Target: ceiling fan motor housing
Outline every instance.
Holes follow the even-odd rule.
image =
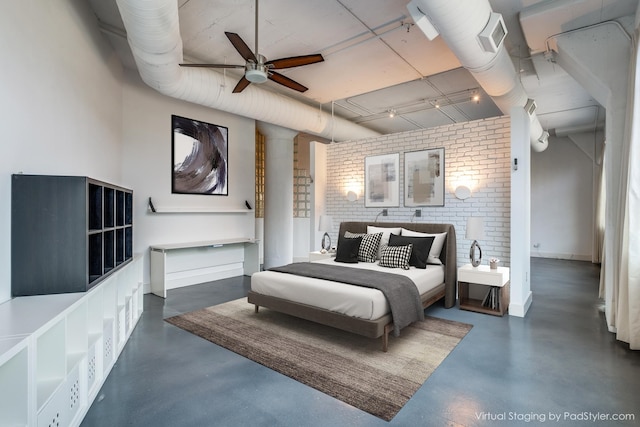
[[[268,77],[268,69],[264,62],[265,58],[261,55],[257,55],[259,61],[257,64],[251,61],[247,62],[246,67],[245,75],[246,79],[253,83],[263,83],[267,81]]]

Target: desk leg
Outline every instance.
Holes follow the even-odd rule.
[[[166,256],[163,251],[151,250],[150,253],[150,277],[151,283],[150,285],[152,293],[162,298],[166,298],[165,274]]]
[[[246,276],[251,276],[252,274],[260,271],[259,252],[259,242],[253,242],[249,243],[244,243],[244,270],[243,274]]]

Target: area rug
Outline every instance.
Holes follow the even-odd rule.
[[[430,317],[404,328],[399,337],[389,336],[389,352],[381,352],[381,340],[367,338],[286,315],[261,307],[259,313],[254,313],[254,306],[244,298],[166,319],[170,323],[358,408],[387,421],[391,420],[424,382],[470,330],[472,325]]]

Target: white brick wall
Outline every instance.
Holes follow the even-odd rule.
[[[465,238],[466,221],[469,216],[481,216],[485,218],[485,238],[478,241],[483,251],[483,264],[493,257],[499,258],[502,265],[509,266],[510,241],[510,117],[493,118],[389,135],[357,141],[330,144],[327,154],[327,213],[333,216],[335,228],[331,238],[336,243],[339,223],[345,221],[374,220],[381,208],[364,208],[364,161],[367,156],[395,153],[400,153],[400,206],[388,208],[388,217],[379,216],[379,221],[410,222],[416,207],[404,207],[404,152],[445,147],[445,207],[420,207],[422,216],[412,220],[416,222],[450,223],[455,225],[458,243],[458,265],[468,263],[468,255],[471,242]],[[465,200],[458,200],[453,193],[458,184],[465,181],[471,184],[473,195]],[[360,187],[359,200],[349,203],[346,199],[347,188],[356,182]]]

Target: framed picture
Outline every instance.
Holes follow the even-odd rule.
[[[404,207],[425,206],[444,206],[445,171],[444,170],[445,163],[444,152],[444,148],[439,148],[420,151],[410,152],[404,153]]]
[[[187,194],[218,195],[228,195],[228,128],[188,118],[172,115],[172,193]]]
[[[366,157],[365,160],[365,207],[399,207],[399,153],[394,154]]]

